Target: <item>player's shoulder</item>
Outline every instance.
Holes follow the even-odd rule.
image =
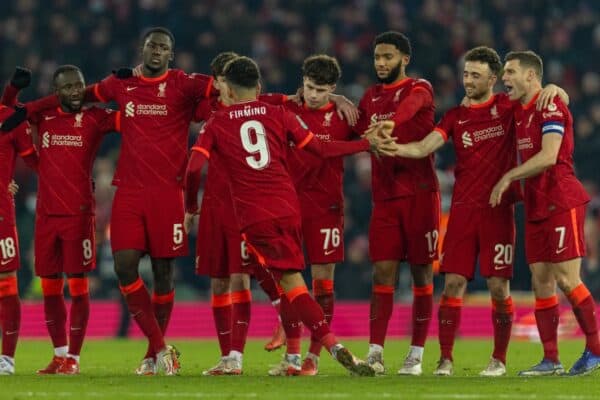
[[[557,95],[549,103],[546,107],[537,112],[541,114],[542,119],[546,120],[551,119],[566,119],[570,114],[568,107]]]
[[[81,112],[88,116],[97,120],[103,119],[114,115],[115,111],[109,108],[100,107],[93,105],[91,106],[86,106],[82,108]]]
[[[456,105],[449,109],[443,114],[443,118],[449,120],[454,120],[460,118],[461,114],[468,113],[470,109],[469,108],[462,105]]]
[[[425,89],[430,92],[433,92],[433,87],[431,83],[427,80],[422,78],[407,78],[410,79],[409,84],[411,88],[412,89],[421,88]]]

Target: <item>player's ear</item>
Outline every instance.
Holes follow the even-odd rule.
[[[257,98],[259,94],[260,95],[262,87],[261,88],[261,84],[259,81],[257,84],[256,91]]]
[[[401,58],[402,64],[403,66],[407,66],[410,62],[410,55],[405,54],[401,53]]]
[[[170,53],[169,59],[167,60],[172,61],[174,60],[174,53],[172,50]]]
[[[334,93],[336,89],[336,84],[332,84],[334,85],[331,85],[331,93]]]

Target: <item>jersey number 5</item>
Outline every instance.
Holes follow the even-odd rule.
[[[270,163],[270,158],[268,146],[266,138],[266,133],[263,124],[255,120],[251,120],[243,123],[240,129],[240,134],[243,147],[251,155],[246,157],[245,159],[248,165],[254,169],[260,170],[266,167]]]

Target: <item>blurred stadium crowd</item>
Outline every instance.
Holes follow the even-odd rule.
[[[262,70],[264,91],[293,93],[301,82],[300,65],[305,57],[316,52],[336,55],[342,64],[343,76],[337,91],[357,102],[366,87],[374,82],[371,41],[378,32],[396,30],[406,33],[412,41],[414,51],[408,75],[426,78],[433,84],[438,117],[463,98],[461,54],[478,44],[492,46],[502,56],[509,50],[531,49],[541,54],[545,63],[545,81],[559,84],[569,93],[575,122],[577,172],[592,196],[587,225],[589,255],[584,267],[590,289],[600,297],[600,273],[598,257],[600,216],[600,2],[593,0],[560,1],[556,0],[381,0],[202,0],[20,0],[0,3],[1,78],[7,81],[16,64],[30,68],[34,75],[32,87],[26,90],[21,100],[28,100],[51,93],[51,75],[58,65],[66,63],[80,65],[89,84],[101,79],[117,67],[139,64],[139,35],[146,27],[160,25],[168,27],[176,36],[174,66],[189,72],[209,73],[209,61],[220,51],[231,50],[256,58]],[[336,294],[341,299],[361,299],[370,296],[371,271],[367,249],[367,231],[370,212],[370,162],[367,154],[347,159],[345,187],[346,197],[346,262],[336,270]],[[113,189],[110,184],[119,148],[119,136],[111,135],[104,142],[95,165],[98,237],[98,269],[91,283],[92,297],[118,297],[109,244],[109,219]],[[21,293],[33,298],[39,290],[32,276],[32,241],[36,186],[35,176],[20,163],[15,177],[22,188],[16,198],[23,264],[20,274]],[[193,257],[178,260],[178,298],[201,298],[207,296],[208,280],[193,276]],[[443,192],[443,204],[447,210],[451,194],[453,158],[451,149],[447,146],[436,157]],[[521,222],[518,235],[516,274],[512,288],[524,290],[531,286],[523,252]],[[409,273],[401,277],[401,287],[409,288]],[[484,282],[474,281],[473,288],[484,287]],[[410,295],[410,290],[401,290],[400,295]],[[191,127],[192,137],[198,129]]]

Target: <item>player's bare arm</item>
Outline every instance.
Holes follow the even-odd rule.
[[[507,190],[512,182],[518,180],[523,179],[537,175],[556,164],[557,158],[562,141],[562,135],[555,133],[546,133],[542,139],[542,149],[531,158],[519,166],[508,171],[494,187],[490,196],[489,204],[494,207],[501,203],[503,193]]]
[[[380,151],[381,155],[393,157],[401,157],[417,159],[424,158],[442,147],[445,141],[442,135],[437,131],[432,131],[424,138],[422,140],[404,144],[399,144],[395,142],[387,142]],[[366,132],[377,132],[374,136],[390,137],[395,125],[393,121],[383,121],[372,127]]]

